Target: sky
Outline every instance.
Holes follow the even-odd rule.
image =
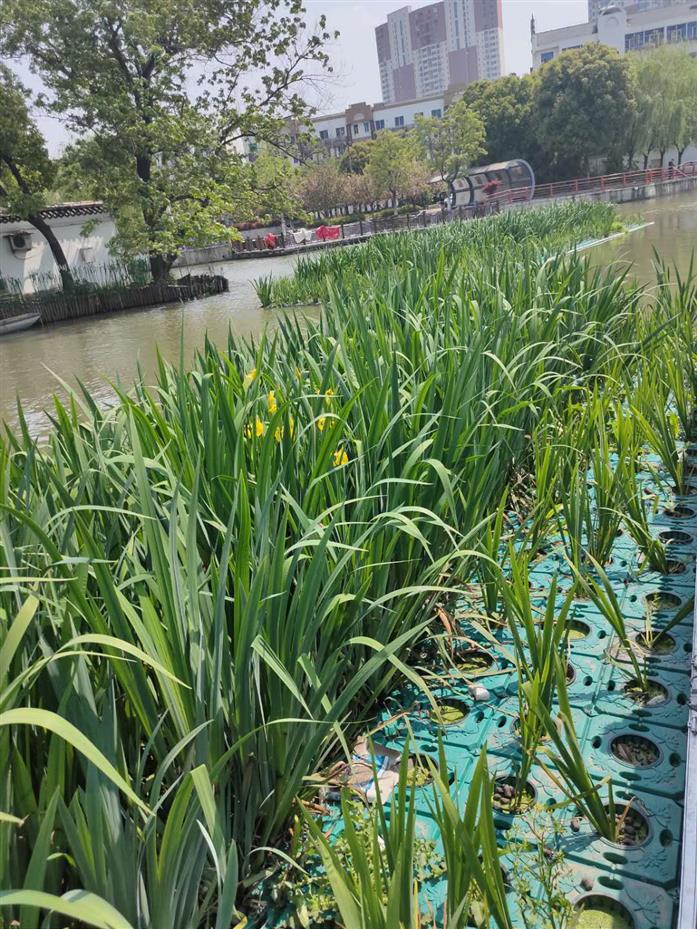
[[[340,30],[340,37],[329,49],[335,70],[335,78],[322,87],[319,97],[312,101],[324,112],[340,111],[353,102],[379,102],[381,95],[374,31],[375,27],[385,20],[388,13],[407,5],[415,9],[433,0],[306,0],[307,22],[311,26],[324,12],[329,30]],[[587,0],[503,0],[504,46],[505,73],[525,74],[531,67],[530,18],[534,14],[538,32],[587,20]],[[52,155],[58,154],[69,138],[59,119],[38,116],[37,120],[46,138]],[[21,67],[20,76],[31,88],[38,89],[38,83]]]

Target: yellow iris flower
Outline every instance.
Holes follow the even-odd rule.
[[[335,467],[339,467],[347,464],[349,460],[347,453],[343,448],[335,450],[333,458]]]
[[[250,424],[246,424],[244,431],[245,438],[251,438],[254,434],[258,437],[263,436],[265,431],[265,425],[263,421],[257,417],[254,426]]]

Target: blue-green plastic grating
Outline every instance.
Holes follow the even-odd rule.
[[[484,703],[478,703],[472,700],[466,688],[447,688],[440,686],[431,691],[436,704],[435,709],[423,694],[419,695],[412,692],[400,703],[392,700],[380,718],[380,741],[400,748],[408,738],[411,743],[428,745],[430,749],[437,745],[438,737],[467,749],[478,749],[484,741],[493,715],[492,707]]]
[[[652,626],[646,631],[641,620],[634,620],[628,627],[627,631],[634,654],[646,662],[650,674],[656,675],[661,669],[682,673],[690,673],[692,661],[692,629],[688,626],[681,624],[675,626],[661,636],[660,626]],[[619,640],[614,640],[608,654],[614,659],[626,665],[630,660],[629,654],[621,645]]]
[[[647,837],[638,845],[621,845],[607,840],[598,835],[587,820],[567,813],[569,829],[560,840],[560,847],[566,858],[669,889],[675,887],[677,880],[683,809],[676,801],[654,795],[646,795],[630,790],[619,789],[613,792],[616,808],[630,806],[629,818],[639,816],[648,829]]]
[[[521,751],[518,729],[519,702],[517,697],[512,697],[502,703],[494,713],[488,732],[486,742],[488,752],[494,755],[500,755],[513,761],[519,760]],[[581,710],[572,708],[572,716],[578,738],[582,740],[586,733],[590,718]],[[558,711],[556,704],[552,709],[553,715]]]
[[[569,676],[573,675],[567,682],[568,695],[571,706],[589,713],[593,710],[597,698],[597,694],[601,692],[606,678],[610,673],[610,668],[607,663],[600,658],[594,659],[579,655],[572,658],[569,669]]]
[[[677,907],[675,893],[646,883],[642,880],[634,880],[616,872],[607,872],[586,864],[570,862],[568,871],[560,880],[560,890],[574,907],[585,909],[586,914],[584,926],[588,929],[658,929],[672,929]],[[594,913],[598,916],[595,925],[592,917]]]
[[[627,666],[611,666],[608,673],[601,683],[593,708],[594,715],[607,714],[684,730],[687,722],[690,687],[689,676],[678,672],[670,672],[660,669],[654,674],[649,675],[651,682],[659,687],[660,693],[656,701],[648,704],[634,699],[627,693],[627,686],[631,675]]]
[[[682,799],[685,777],[685,735],[682,730],[603,715],[589,718],[583,742],[583,755],[591,771],[599,780],[610,774],[614,785],[648,794],[654,794],[678,800]]]
[[[676,579],[664,577],[661,581],[654,582],[647,579],[640,583],[629,584],[619,597],[620,603],[624,617],[628,620],[635,619],[644,619],[649,609],[653,617],[669,620],[673,619],[678,611],[688,603],[693,594],[693,586],[689,583],[685,584]]]
[[[524,841],[534,845],[537,841],[537,836],[531,825],[536,817],[536,810],[567,807],[568,799],[546,771],[538,764],[533,764],[527,782],[532,792],[530,804],[527,808],[519,812],[513,812],[493,806],[494,822],[504,840]],[[519,762],[504,757],[492,755],[489,759],[490,772],[495,784],[501,780],[510,781],[515,778]]]

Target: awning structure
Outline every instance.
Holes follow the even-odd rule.
[[[456,194],[456,205],[473,205],[495,198],[505,198],[507,202],[524,202],[533,198],[535,190],[535,180],[534,171],[527,161],[519,158],[507,161],[471,168],[465,176],[457,179],[454,183]]]

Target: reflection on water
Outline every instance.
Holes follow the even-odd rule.
[[[37,434],[46,431],[47,421],[43,410],[50,407],[53,392],[64,395],[60,380],[74,386],[78,377],[99,401],[107,402],[112,395],[108,382],[118,380],[127,387],[135,380],[139,364],[147,378],[154,372],[158,350],[166,360],[177,361],[182,344],[186,361],[203,345],[205,335],[224,346],[229,328],[239,336],[258,336],[266,325],[274,326],[280,314],[260,309],[250,281],[264,274],[284,275],[293,269],[294,257],[227,262],[209,269],[226,275],[230,281],[230,293],[180,305],[93,318],[25,331],[0,338],[0,420],[16,423],[15,398],[21,398],[31,430]],[[676,263],[682,273],[687,271],[697,240],[697,192],[678,197],[621,206],[620,212],[653,223],[640,231],[591,250],[592,261],[606,266],[619,261],[623,266],[632,265],[631,271],[641,281],[650,281],[655,249],[666,261]],[[303,310],[304,315],[317,315],[317,311]]]

